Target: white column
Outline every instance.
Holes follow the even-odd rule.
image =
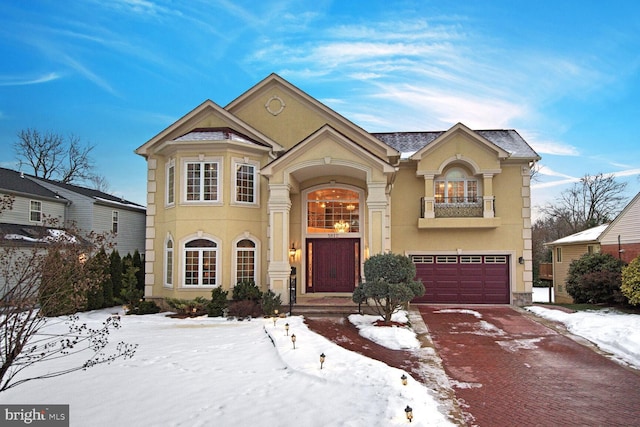
[[[389,218],[390,214],[389,198],[386,192],[386,182],[374,182],[368,184],[367,210],[368,218],[368,239],[369,255],[374,255],[390,251],[391,247],[390,236]]]
[[[268,204],[269,214],[269,225],[268,236],[269,242],[268,265],[268,277],[270,289],[277,294],[280,294],[284,304],[289,304],[289,280],[291,267],[289,263],[288,253],[289,243],[289,220],[291,205],[289,184],[269,184],[269,200]]]

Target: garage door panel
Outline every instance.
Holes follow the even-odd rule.
[[[422,255],[412,257],[416,266],[416,277],[422,280],[425,287],[425,293],[423,297],[414,299],[413,302],[480,304],[508,304],[510,300],[509,271],[508,256],[493,256],[426,256]]]

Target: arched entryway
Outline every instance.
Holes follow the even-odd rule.
[[[362,208],[363,190],[354,187],[330,185],[310,189],[304,192],[304,211],[306,220],[303,232],[305,242],[304,265],[305,293],[352,293],[361,278],[362,240]]]

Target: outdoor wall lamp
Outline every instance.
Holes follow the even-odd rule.
[[[294,244],[292,242],[292,245],[290,249],[289,250],[289,256],[292,258],[294,258],[296,254],[296,249]]]
[[[520,264],[524,264],[524,259],[522,256],[518,258],[519,265]]]

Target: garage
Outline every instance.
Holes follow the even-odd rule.
[[[412,255],[411,258],[416,266],[416,277],[422,280],[426,290],[425,295],[412,301],[418,303],[484,304],[510,304],[509,267],[509,256],[505,255]]]

